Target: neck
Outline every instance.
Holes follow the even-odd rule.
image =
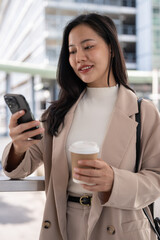
[[[108,81],[107,77],[106,80],[105,78],[103,82],[95,83],[94,82],[92,83],[87,84],[87,87],[94,88],[101,88],[112,87],[117,85],[117,83],[113,75],[113,74],[112,70],[110,73],[109,80],[109,84],[108,86]]]

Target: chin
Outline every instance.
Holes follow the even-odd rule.
[[[87,84],[91,84],[95,82],[96,81],[83,79],[81,78],[82,81]]]

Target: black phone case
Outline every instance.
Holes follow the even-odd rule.
[[[18,124],[25,123],[32,121],[36,120],[35,119],[31,111],[28,103],[23,95],[19,94],[6,94],[5,96],[4,94],[4,99],[12,114],[16,113],[17,111],[24,110],[25,112],[25,114],[17,120]],[[42,134],[38,134],[38,135],[31,137],[34,139],[42,139]],[[36,126],[36,127],[26,130],[27,131],[34,130],[40,127]]]

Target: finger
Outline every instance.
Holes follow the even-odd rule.
[[[16,128],[17,132],[21,133],[32,128],[36,127],[40,127],[40,122],[38,121],[30,121],[30,122],[19,124]]]
[[[95,192],[93,191],[98,192],[110,192],[113,186],[114,185],[102,183],[98,183],[96,184],[89,185],[87,184],[81,184],[81,186],[87,190],[88,190],[92,192]]]
[[[102,171],[98,169],[86,168],[88,169],[82,168],[74,168],[74,172],[77,174],[84,175],[84,176],[97,177],[102,176]]]
[[[87,190],[93,192],[97,192],[104,191],[103,186],[98,184],[93,185],[81,184],[82,187]]]
[[[25,132],[26,133],[22,133],[22,135],[25,141],[27,139],[28,141],[28,139],[40,134],[42,134],[44,132],[44,128],[38,128],[38,129]]]
[[[10,137],[13,139],[17,137],[17,136],[21,134],[28,129],[30,129],[37,126],[40,126],[40,122],[38,121],[31,121],[31,122],[20,124],[15,127],[11,128],[10,129]]]
[[[19,111],[11,115],[10,124],[9,123],[9,128],[13,128],[13,127],[17,126],[17,120],[26,113],[24,112],[26,111],[22,110],[20,111]]]
[[[83,166],[91,167],[96,168],[103,168],[104,166],[104,164],[107,164],[105,162],[97,159],[98,160],[80,160],[78,161],[78,165]]]
[[[76,174],[74,172],[73,177],[76,179],[82,181],[89,184],[99,184],[100,182],[98,177],[92,177]]]

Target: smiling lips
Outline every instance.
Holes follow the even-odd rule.
[[[77,70],[82,73],[86,73],[90,71],[91,68],[92,70],[93,65],[86,65],[81,67]]]

